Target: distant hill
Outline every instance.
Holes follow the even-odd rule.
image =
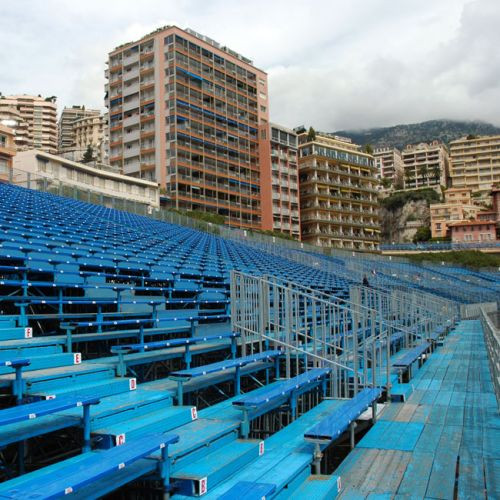
[[[400,149],[409,144],[415,144],[421,142],[427,142],[437,139],[445,143],[450,141],[470,134],[477,135],[489,135],[500,134],[500,128],[488,123],[475,121],[432,120],[424,122],[412,124],[405,124],[382,128],[374,128],[362,130],[345,130],[333,132],[334,134],[351,138],[354,143],[362,145],[370,144],[374,147],[396,147]]]

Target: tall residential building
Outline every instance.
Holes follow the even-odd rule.
[[[404,169],[402,155],[400,150],[396,148],[382,147],[384,148],[374,148],[373,155],[378,173],[379,179],[388,179],[392,185],[393,184],[403,181]]]
[[[405,189],[412,189],[428,187],[432,187],[447,186],[447,181],[449,169],[449,157],[448,152],[444,144],[438,141],[432,141],[430,144],[422,143],[415,145],[410,145],[406,146],[402,153],[404,166],[404,185]]]
[[[300,209],[302,241],[321,246],[373,250],[378,248],[380,228],[378,210],[376,169],[373,156],[361,151],[360,146],[354,144],[348,139],[321,132],[309,133],[303,129],[296,129],[299,134],[299,165]]]
[[[493,185],[500,182],[500,135],[494,136],[470,136],[455,140],[450,142],[451,166],[451,181],[453,187],[471,189],[473,192],[486,197],[491,191]]]
[[[261,188],[270,189],[270,145],[269,138],[267,74],[255,67],[250,60],[208,38],[189,29],[183,30],[174,26],[165,26],[136,41],[127,43],[110,52],[107,71],[106,102],[109,111],[110,141],[110,164],[117,166],[126,174],[157,181],[163,188],[171,206],[186,210],[201,210],[225,216],[227,222],[238,227],[271,229],[262,223],[262,199],[268,198]]]
[[[272,225],[273,230],[288,234],[296,239],[300,239],[300,223],[299,212],[297,135],[293,130],[271,123],[271,156],[272,212],[267,209],[267,205],[263,201],[263,224]],[[267,222],[266,217],[272,219]]]
[[[0,97],[0,117],[10,113],[13,120],[17,120],[12,113],[14,110],[18,112],[19,125],[19,130],[25,131],[20,136],[20,141],[17,140],[17,133],[18,129],[16,127],[16,145],[19,150],[33,149],[33,148],[55,153],[57,150],[57,112],[56,97],[50,97],[44,98],[40,96],[20,95]]]
[[[64,153],[75,150],[76,146],[75,133],[73,126],[75,121],[85,117],[99,116],[100,114],[99,110],[87,109],[83,106],[75,105],[71,107],[64,107],[58,122],[58,149],[59,153]]]
[[[13,166],[13,159],[16,153],[15,142],[15,133],[13,129],[4,125],[0,124],[0,181],[9,179],[9,174]]]

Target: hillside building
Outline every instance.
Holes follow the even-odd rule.
[[[374,250],[378,248],[380,230],[378,209],[376,169],[373,156],[361,151],[360,147],[354,144],[348,139],[325,133],[317,132],[312,135],[303,129],[297,129],[299,144],[299,174],[300,210],[302,241],[319,246],[346,248],[365,250]]]

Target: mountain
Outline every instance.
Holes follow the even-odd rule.
[[[362,130],[346,130],[334,132],[337,135],[351,138],[354,143],[362,145],[370,144],[374,147],[383,147],[387,146],[402,149],[405,145],[431,141],[437,139],[445,143],[458,138],[472,134],[475,135],[491,135],[500,134],[500,128],[486,122],[472,121],[432,120],[419,123],[411,124],[405,124],[382,128],[374,128]]]

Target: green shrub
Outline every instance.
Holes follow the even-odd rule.
[[[437,192],[429,188],[411,191],[403,191],[397,192],[380,201],[381,206],[390,211],[395,211],[400,208],[401,208],[407,203],[411,201],[416,201],[425,200],[428,204],[441,202],[441,197]]]

